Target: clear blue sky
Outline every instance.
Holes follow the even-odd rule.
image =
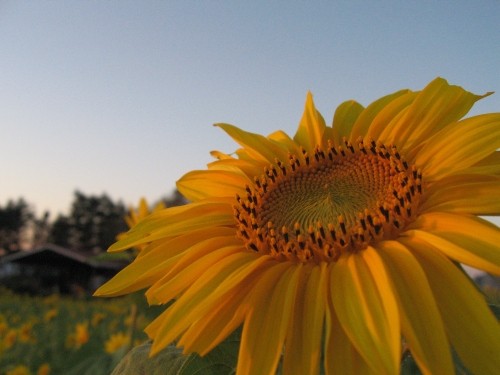
[[[500,112],[500,1],[472,1],[338,1],[334,2],[272,1],[0,1],[0,205],[10,198],[24,197],[40,213],[50,209],[53,218],[59,212],[68,212],[75,188],[87,194],[108,193],[113,199],[134,205],[142,195],[152,201],[172,192],[178,178],[191,169],[201,169],[211,160],[208,152],[215,149],[231,152],[237,147],[221,130],[211,126],[216,122],[228,122],[254,132],[267,134],[279,128],[293,134],[300,119],[307,90],[312,90],[318,108],[329,122],[336,106],[346,99],[355,99],[366,105],[378,97],[401,88],[420,89],[437,75],[477,93],[498,92],[477,104],[472,113]]]

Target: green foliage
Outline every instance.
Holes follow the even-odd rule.
[[[158,306],[148,308],[142,295],[138,293],[122,298],[106,299],[77,300],[53,295],[45,298],[21,296],[0,288],[0,375],[20,365],[26,365],[33,374],[44,363],[50,364],[51,374],[86,375],[229,375],[235,374],[239,344],[239,331],[234,333],[204,357],[195,354],[183,355],[182,350],[172,345],[163,350],[155,356],[150,357],[151,344],[141,330],[166,307]],[[105,350],[105,342],[116,332],[124,332],[135,337],[134,342],[135,348],[129,351],[129,345],[123,345],[110,353]],[[422,375],[417,365],[409,352],[405,350],[401,363],[401,375]],[[78,345],[74,340],[75,327],[79,323],[88,324],[89,340]],[[461,362],[453,352],[456,374],[461,375],[471,375]],[[137,325],[131,325],[133,306],[138,306]],[[15,341],[10,347],[7,338],[10,331],[15,331]],[[497,305],[490,305],[494,314],[499,317],[500,309]],[[276,374],[281,374],[281,367]]]
[[[236,371],[240,332],[238,330],[204,357],[194,354],[184,355],[181,349],[172,344],[151,358],[150,353],[152,343],[149,342],[135,348],[127,354],[114,370],[112,375],[200,375],[233,375]],[[401,360],[401,375],[423,375],[410,352],[406,350],[403,354]],[[455,367],[456,375],[472,375],[462,363],[454,351],[453,360]],[[497,317],[500,318],[500,307],[496,305],[489,305]],[[281,363],[277,370],[277,375],[282,375]],[[320,373],[325,374],[322,367]]]
[[[422,375],[422,373],[419,369],[415,361],[410,352],[406,351],[403,356],[401,363],[401,375]],[[456,354],[453,351],[453,360],[455,367],[455,374],[458,375],[474,375],[468,371],[462,363]]]
[[[151,347],[151,343],[147,343],[135,348],[131,351],[125,357],[115,369],[111,375],[136,375],[140,374],[155,375],[225,375],[234,374],[236,368],[239,340],[237,334],[231,336],[205,356],[201,358],[198,354],[183,355],[182,350],[172,345],[169,346],[153,357],[149,355]]]
[[[131,327],[131,306],[135,305],[138,297],[134,295],[123,298],[79,300],[53,295],[45,298],[17,295],[0,288],[0,375],[20,365],[26,365],[34,375],[43,363],[49,364],[52,374],[87,375],[109,375],[130,348],[128,343],[111,352],[106,352],[105,343],[114,334],[121,332],[129,336],[133,333],[135,346],[148,339],[142,330],[152,318],[146,316],[146,308],[143,303],[137,315],[137,325]],[[88,329],[88,341],[83,336],[79,341],[75,334],[77,324],[87,325]],[[9,341],[9,335],[15,339]]]

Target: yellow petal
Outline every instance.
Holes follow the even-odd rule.
[[[444,129],[429,140],[418,153],[415,160],[417,166],[422,168],[424,179],[430,180],[440,178],[458,172],[472,166],[500,148],[500,113],[476,116],[469,118],[451,125]]]
[[[244,323],[239,352],[237,370],[237,375],[262,374],[274,374],[281,355],[290,320],[295,302],[298,281],[301,273],[301,265],[295,265],[285,261],[268,270],[253,290],[251,300],[251,306]]]
[[[474,374],[489,375],[496,375],[500,366],[500,328],[496,319],[488,307],[483,296],[458,267],[433,248],[421,242],[403,238],[404,244],[412,250],[425,271],[439,308],[450,340],[453,347],[466,367]]]
[[[234,226],[234,217],[230,199],[222,200],[218,201],[204,201],[192,203],[182,206],[170,208],[153,213],[140,222],[121,239],[110,247],[108,251],[118,251],[132,247],[136,245],[149,242],[163,238],[180,235],[196,230],[210,227],[214,228],[222,225]]]
[[[362,105],[357,102],[353,100],[349,100],[339,105],[335,111],[332,123],[332,131],[333,139],[337,145],[342,141],[343,137],[349,138],[353,126],[357,119],[364,109]]]
[[[496,175],[500,175],[500,151],[496,151],[487,156],[464,171],[465,174],[470,173],[487,174]]]
[[[223,341],[242,324],[249,307],[245,302],[252,285],[243,285],[239,290],[233,290],[226,295],[227,299],[222,299],[207,312],[202,319],[195,321],[185,332],[178,342],[178,346],[184,347],[184,352],[189,353],[195,352],[202,356],[206,355]]]
[[[238,169],[250,178],[261,175],[262,174],[264,165],[252,161],[230,158],[226,158],[228,159],[218,160],[207,165],[209,169],[214,170],[233,170]]]
[[[480,175],[455,175],[443,178],[426,189],[425,201],[420,202],[419,209],[423,213],[431,211],[440,211],[461,213],[477,215],[500,215],[500,176]]]
[[[427,243],[437,248],[447,256],[459,262],[470,266],[500,276],[500,231],[498,227],[479,218],[472,216],[468,216],[446,213],[433,212],[423,214],[413,223],[409,226],[409,230],[402,235],[406,237],[418,239]]]
[[[149,208],[147,202],[144,198],[141,198],[139,206],[139,215],[142,217],[146,217],[149,212]]]
[[[186,174],[177,182],[177,187],[181,194],[189,200],[194,201],[212,197],[234,197],[236,193],[243,194],[245,190],[245,186],[254,184],[251,180],[242,173],[236,173],[227,171],[215,170],[204,170],[200,171],[193,171]]]
[[[276,158],[283,160],[287,160],[288,156],[288,152],[282,147],[263,136],[255,133],[247,132],[229,124],[218,123],[214,125],[221,128],[245,149],[246,152],[254,159],[263,162],[274,164]]]
[[[356,141],[360,137],[364,137],[369,131],[375,118],[380,114],[382,110],[386,108],[398,98],[407,94],[410,90],[401,90],[391,94],[383,97],[375,101],[368,106],[359,116],[356,121],[353,125],[352,131],[350,135],[350,141]],[[385,118],[386,121],[390,119]],[[387,121],[386,125],[390,123]]]
[[[354,347],[342,328],[335,313],[333,306],[329,302],[326,314],[326,333],[325,342],[324,363],[325,375],[349,374],[362,375],[383,375],[383,370],[379,368],[379,371],[373,370],[369,367],[365,360],[357,351]]]
[[[489,94],[482,96],[472,94],[457,86],[449,85],[447,81],[441,78],[436,78],[423,89],[418,95],[408,109],[392,130],[395,138],[392,140],[388,138],[384,140],[397,145],[399,150],[404,152],[412,148],[416,148],[421,143],[425,141],[431,136],[441,129],[463,117],[470,109],[475,102],[480,99]]]
[[[234,229],[220,227],[200,230],[191,232],[187,235],[176,237],[170,240],[151,244],[132,263],[122,270],[95,292],[94,296],[115,296],[133,292],[142,289],[151,285],[156,281],[162,278],[171,268],[176,261],[176,255],[182,252],[201,241],[212,236],[223,236],[234,237]]]
[[[230,247],[218,250],[218,254],[205,260],[206,268],[205,273],[198,270],[195,274],[195,268],[191,268],[190,276],[192,285],[168,308],[162,319],[161,327],[150,326],[146,329],[149,335],[155,327],[154,335],[156,338],[151,349],[153,354],[159,351],[176,339],[185,332],[188,327],[199,319],[198,315],[191,313],[198,305],[208,298],[212,298],[212,293],[225,278],[248,261],[248,254],[241,252],[235,247]],[[226,257],[218,257],[226,252]]]
[[[235,252],[245,252],[246,250],[237,238],[233,235],[232,237],[210,237],[192,246],[177,257],[174,265],[147,291],[146,296],[150,304],[163,304],[175,298],[192,284],[198,275],[225,256],[227,256]]]
[[[302,156],[302,152],[299,145],[287,134],[284,132],[280,130],[272,133],[268,136],[269,139],[280,144],[286,148],[290,154],[296,155],[298,157]]]
[[[285,351],[283,361],[283,373],[300,375],[305,374],[313,375],[319,373],[319,367],[321,355],[323,329],[323,325],[325,314],[325,304],[327,296],[327,271],[326,262],[319,265],[305,265],[303,272],[303,277],[299,284],[296,302],[289,330],[289,334],[285,343]]]
[[[448,342],[441,317],[425,274],[420,265],[408,249],[396,241],[382,241],[377,246],[378,252],[383,259],[388,273],[393,283],[397,297],[401,315],[402,330],[413,355],[423,374],[453,375],[455,373]]]
[[[382,107],[379,112],[374,113],[375,116],[372,121],[367,130],[365,139],[370,139],[379,140],[385,143],[387,138],[387,144],[393,143],[395,137],[397,139],[397,130],[402,131],[398,127],[395,131],[394,127],[405,113],[408,108],[415,99],[418,93],[407,90],[399,91],[388,97],[393,100],[382,102],[386,105]],[[366,128],[365,124],[362,128]]]
[[[326,126],[324,119],[316,109],[314,105],[312,94],[308,92],[306,100],[305,110],[296,133],[293,139],[307,151],[314,150],[319,145],[323,145],[323,137]]]
[[[257,282],[261,278],[263,273],[274,264],[275,266],[276,261],[270,257],[258,256],[233,272],[232,275],[225,279],[221,284],[213,293],[210,298],[204,301],[192,310],[193,316],[203,316],[203,319],[198,320],[188,328],[182,337],[179,341],[179,345],[184,346],[185,350],[199,353],[200,355],[204,355],[215,347],[231,333],[240,326],[250,307],[248,300],[248,296]]]
[[[331,295],[336,314],[344,330],[356,349],[374,371],[379,371],[386,374],[399,374],[400,338],[399,315],[394,295],[382,261],[374,248],[368,247],[363,251],[353,255],[341,256],[333,268]]]
[[[220,160],[231,159],[232,159],[232,155],[231,157],[230,155],[217,150],[212,150],[211,152],[210,150],[210,155],[216,159]]]

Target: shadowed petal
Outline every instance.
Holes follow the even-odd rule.
[[[232,173],[228,171],[212,170],[205,170],[203,171],[193,171],[186,174],[177,182],[177,188],[186,198],[193,201],[197,201],[205,198],[216,197],[234,197],[237,193],[242,195],[245,191],[245,186],[250,185],[254,182],[242,173]]]
[[[349,100],[339,105],[335,111],[332,123],[332,137],[336,144],[340,143],[343,137],[349,139],[353,126],[356,121],[365,108],[357,102],[353,100]]]
[[[364,375],[383,375],[383,370],[376,371],[370,368],[363,357],[361,357],[342,328],[331,302],[328,305],[326,316],[326,335],[325,340],[324,363],[325,375],[349,374]]]
[[[138,257],[126,269],[122,270],[109,281],[98,289],[94,295],[97,296],[115,296],[133,292],[149,286],[164,277],[176,263],[179,254],[185,251],[194,245],[212,236],[216,237],[221,236],[228,236],[228,240],[234,239],[234,230],[230,228],[219,227],[194,231],[187,235],[176,237],[168,241],[154,243],[145,248]],[[130,272],[136,273],[137,277],[130,277]]]
[[[500,177],[489,175],[469,175],[456,175],[447,177],[433,184],[427,188],[425,201],[420,203],[419,210],[423,213],[433,211],[439,211],[479,215],[497,215],[500,210]]]
[[[411,349],[413,355],[423,373],[428,375],[437,374],[443,375],[455,373],[448,342],[441,317],[425,274],[418,262],[408,249],[396,241],[384,241],[376,246],[380,255],[383,259],[388,273],[393,283],[397,296],[401,319],[403,333]]]
[[[500,252],[498,249],[500,242],[500,232],[499,228],[492,224],[476,217],[446,213],[432,212],[420,216],[410,227],[411,229],[404,233],[404,236],[413,239],[417,239],[427,242],[449,257],[457,261],[482,270],[498,275],[500,275]]]
[[[436,250],[429,252],[429,246],[417,241],[411,241],[403,239],[404,244],[411,249],[414,253],[426,274],[442,315],[444,324],[451,343],[465,365],[469,369],[475,374],[488,375],[496,375],[500,366],[500,328],[498,322],[488,307],[482,295],[458,267]]]
[[[220,202],[214,201],[204,201],[171,208],[154,213],[148,216],[148,220],[144,220],[140,222],[126,234],[126,236],[111,246],[108,251],[118,251],[129,248],[141,243],[154,241],[163,238],[185,234],[195,230],[226,225],[230,226],[234,225],[234,218],[232,206],[222,199]]]
[[[240,326],[249,310],[248,297],[257,282],[268,269],[277,263],[270,257],[254,257],[254,260],[245,264],[241,267],[233,272],[213,293],[210,298],[197,305],[192,311],[192,316],[204,316],[204,319],[195,321],[188,329],[179,341],[179,345],[185,346],[185,350],[196,352],[202,355],[206,354],[231,333]]]
[[[327,290],[327,267],[325,262],[318,265],[306,265],[302,273],[302,278],[299,283],[297,297],[287,339],[285,343],[285,350],[283,362],[283,372],[286,374],[308,374],[313,375],[319,373],[319,368],[321,353],[324,317],[325,317],[325,297]]]
[[[341,257],[332,269],[331,280],[332,280],[331,295],[336,314],[347,335],[360,354],[374,371],[389,374],[399,374],[400,336],[399,315],[393,292],[382,261],[374,248],[370,247],[360,253]]]
[[[251,305],[243,327],[237,370],[238,375],[263,374],[271,374],[275,372],[282,350],[296,297],[298,281],[302,271],[301,266],[288,263],[281,263],[267,270],[254,288],[250,297]],[[265,340],[261,339],[265,334]]]
[[[211,298],[213,291],[234,271],[248,262],[248,254],[240,252],[234,247],[226,247],[214,253],[212,259],[203,259],[202,263],[206,264],[205,272],[200,272],[196,266],[191,268],[186,272],[194,273],[195,280],[175,302],[173,305],[168,308],[161,318],[161,325],[149,325],[145,331],[151,336],[155,338],[152,348],[152,353],[156,353],[165,347],[184,333],[189,326],[198,320],[193,311],[198,305],[208,298]]]
[[[428,141],[419,152],[415,159],[417,164],[422,167],[423,172],[427,179],[433,179],[442,178],[448,175],[459,172],[472,166],[497,150],[500,146],[500,113],[476,116],[469,118],[449,126],[437,134]]]
[[[243,147],[244,149],[252,158],[272,164],[275,162],[275,158],[282,160],[286,160],[288,154],[284,147],[275,143],[263,136],[255,133],[247,132],[229,124],[218,123],[214,125],[221,128]]]
[[[386,116],[389,114],[393,116],[398,112],[401,106],[398,99],[402,97],[406,98],[408,96],[409,90],[401,90],[385,96],[375,101],[360,113],[353,125],[351,133],[349,135],[350,141],[356,141],[360,137],[365,137],[365,135],[370,134],[370,130],[373,124],[375,118],[382,114],[382,110],[384,114],[385,127],[389,124],[391,119]],[[398,103],[396,112],[393,103]],[[373,129],[371,133],[375,134],[377,130]],[[405,100],[403,107],[407,105]]]
[[[490,94],[489,93],[483,96],[475,95],[458,86],[449,85],[447,81],[441,78],[436,78],[423,89],[418,95],[408,109],[391,130],[392,137],[388,135],[383,137],[385,142],[396,144],[402,151],[406,152],[412,148],[416,148],[439,130],[460,119],[467,113],[476,101]]]

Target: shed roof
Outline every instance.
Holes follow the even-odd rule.
[[[78,251],[66,248],[53,244],[45,244],[26,251],[20,251],[0,257],[0,264],[4,264],[14,262],[34,262],[51,260],[57,258],[64,258],[93,268],[116,269],[114,270],[123,268],[126,263],[122,261],[113,261],[109,260],[105,261],[96,261],[93,257]]]

